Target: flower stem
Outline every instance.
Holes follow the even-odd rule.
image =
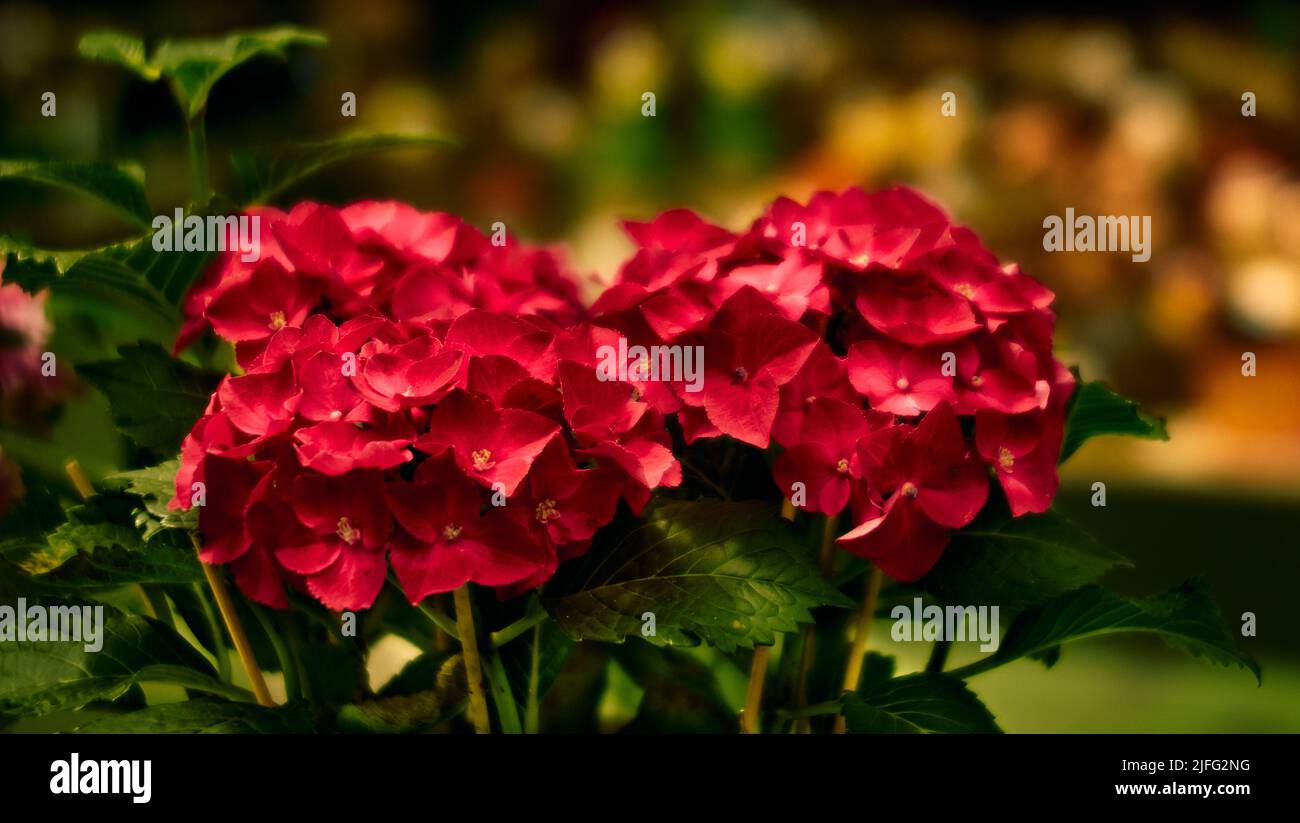
[[[484,690],[479,652],[476,637],[476,632],[468,582],[454,591],[454,598],[457,634],[460,640],[469,693],[469,714],[477,734],[489,734],[491,730]]]
[[[196,208],[205,208],[211,195],[209,182],[205,117],[205,113],[201,112],[186,123],[186,127],[194,202]]]
[[[521,618],[513,623],[497,631],[490,634],[490,639],[493,646],[498,648],[508,643],[541,623],[548,617],[548,613],[538,604]]]
[[[933,647],[925,668],[925,672],[930,673],[942,673],[952,646],[952,640],[950,639],[936,641]]]
[[[261,671],[257,664],[252,648],[235,608],[219,569],[206,563],[201,562],[205,577],[213,595],[254,693],[259,704],[265,707],[271,707],[275,705],[270,695]],[[190,533],[196,552],[201,548],[197,535]]]
[[[539,706],[540,652],[542,637],[542,625],[539,621],[533,628],[533,636],[528,693],[525,709],[524,730],[525,734],[537,734],[539,729]]]
[[[766,645],[757,645],[754,649],[754,653],[747,690],[745,706],[741,716],[741,732],[745,734],[752,734],[761,732],[760,723],[761,702],[769,654],[771,647]]]
[[[807,706],[807,678],[815,659],[816,624],[804,625],[800,665],[797,677],[795,693],[796,711]],[[823,578],[829,580],[832,573],[834,557],[834,543],[838,526],[838,517],[828,515],[825,519],[819,558],[820,573]],[[809,715],[794,715],[796,720],[794,728],[795,733],[805,734],[810,732]]]
[[[196,581],[192,586],[195,595],[201,607],[211,635],[213,640],[213,647],[211,651],[216,661],[218,675],[221,680],[228,683],[231,681],[231,666],[228,651],[225,645],[221,627],[208,596]]]
[[[879,568],[873,565],[868,574],[864,599],[857,616],[852,646],[847,664],[842,687],[842,691],[856,691],[860,680],[871,624],[875,612],[883,577]],[[841,734],[846,731],[846,722],[844,716],[840,715],[835,719],[834,733]]]
[[[523,730],[515,697],[498,650],[494,647],[489,647],[484,654],[484,670],[496,709],[502,732],[506,734],[520,734]]]
[[[301,699],[302,695],[299,673],[286,645],[275,629],[271,619],[266,613],[264,608],[257,604],[250,604],[251,609],[271,644],[278,660],[283,674],[286,696],[286,701],[291,703]]]
[[[745,705],[741,715],[740,730],[743,734],[759,733],[762,695],[764,690],[770,646],[755,646],[747,688]],[[791,500],[785,499],[782,505],[782,517],[790,521],[795,519],[795,508]]]

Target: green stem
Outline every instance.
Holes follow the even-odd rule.
[[[140,588],[156,618],[174,630],[176,626],[174,616],[162,587],[155,583],[141,583]]]
[[[455,620],[440,609],[435,606],[422,602],[419,606],[419,610],[434,623],[434,625],[452,638],[459,641],[459,636]]]
[[[777,714],[780,718],[791,719],[824,715],[838,714],[842,708],[839,700],[833,700],[796,709],[778,709]]]
[[[196,597],[201,605],[208,628],[213,640],[212,653],[216,662],[219,678],[224,682],[230,683],[232,675],[232,668],[228,650],[225,645],[223,631],[214,608],[208,597],[208,593],[197,582],[192,585]]]
[[[523,730],[518,712],[518,707],[498,650],[491,646],[484,654],[484,674],[488,683],[501,727],[502,732],[506,734],[520,734]]]
[[[543,609],[539,607],[534,610],[530,609],[529,613],[520,619],[502,629],[490,634],[490,639],[493,646],[498,648],[508,643],[541,623],[548,617],[548,613]]]
[[[454,640],[460,641],[456,620],[440,608],[429,598],[420,602],[417,607],[435,626]],[[395,575],[390,571],[387,577],[389,583],[393,585],[398,591],[402,592],[401,586]]]
[[[542,626],[540,622],[533,627],[533,638],[531,654],[531,664],[527,700],[525,709],[524,730],[526,734],[537,734],[539,729],[539,695],[541,635]]]
[[[194,203],[197,208],[205,208],[211,197],[208,169],[207,147],[204,112],[200,112],[186,124],[191,175]]]
[[[990,656],[947,672],[947,676],[960,680],[965,680],[971,677],[996,668],[1004,664],[1008,660],[998,659],[994,656]]]
[[[283,640],[275,629],[271,619],[266,613],[265,607],[250,602],[249,604],[259,623],[272,645],[283,674],[286,694],[286,702],[291,703],[302,700],[301,683],[298,670]]]
[[[952,646],[952,640],[940,640],[935,642],[930,657],[924,670],[928,673],[942,673]]]

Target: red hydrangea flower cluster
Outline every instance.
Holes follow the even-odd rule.
[[[390,564],[411,602],[473,582],[517,593],[549,579],[559,562],[586,551],[596,530],[612,519],[620,496],[638,513],[656,486],[678,484],[682,477],[661,417],[623,384],[602,382],[587,361],[593,330],[580,325],[565,329],[547,319],[471,309],[452,319],[393,320],[376,314],[361,314],[338,324],[322,313],[310,314],[271,333],[245,363],[245,374],[225,378],[183,446],[173,508],[201,504],[202,560],[231,566],[236,582],[249,597],[272,606],[287,606],[285,584],[306,591],[334,610],[369,607],[382,587]]]
[[[809,509],[833,516],[850,507],[855,527],[837,541],[843,548],[872,559],[894,579],[913,581],[931,569],[948,543],[950,531],[971,522],[987,500],[990,474],[1000,483],[1013,515],[1044,511],[1055,494],[1065,406],[1075,381],[1052,356],[1053,294],[1013,264],[1003,266],[970,230],[953,223],[941,209],[904,187],[870,194],[858,189],[818,193],[805,206],[781,197],[744,234],[735,235],[684,210],[669,211],[650,222],[625,225],[638,249],[593,308],[594,323],[615,329],[640,347],[703,345],[705,378],[698,392],[677,381],[647,387],[644,396],[661,414],[677,414],[686,439],[726,435],[762,448],[774,441],[784,448],[773,469],[784,494]]]
[[[185,321],[175,345],[179,352],[210,326],[221,337],[236,343],[240,365],[253,361],[277,329],[301,325],[311,313],[322,312],[339,323],[368,311],[399,321],[449,321],[473,308],[520,315],[539,315],[567,325],[584,316],[575,278],[568,272],[562,259],[553,251],[523,246],[503,237],[500,245],[452,214],[422,212],[398,201],[363,201],[339,209],[311,202],[300,203],[287,213],[271,208],[255,208],[247,214],[260,220],[256,259],[247,263],[240,254],[224,253],[188,293],[183,308]]]

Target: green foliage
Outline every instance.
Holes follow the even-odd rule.
[[[459,715],[465,708],[467,697],[464,669],[459,653],[431,653],[411,661],[381,693],[377,699],[342,706],[335,722],[339,731],[349,733],[410,733],[430,730]]]
[[[152,218],[144,187],[144,172],[138,164],[124,163],[0,160],[0,178],[22,179],[77,191],[100,201],[142,228],[150,226]]]
[[[160,529],[181,529],[192,530],[197,528],[198,511],[195,507],[187,511],[169,509],[169,503],[175,494],[175,477],[179,467],[179,459],[172,459],[154,466],[115,474],[106,478],[106,483],[139,498],[143,508],[136,511],[136,525],[142,529],[144,538],[149,541]]]
[[[1099,586],[1086,586],[1058,597],[1019,616],[1006,633],[997,651],[989,657],[948,673],[955,677],[968,677],[1025,656],[1043,656],[1063,643],[1084,638],[1122,632],[1155,633],[1172,645],[1222,665],[1237,665],[1250,671],[1260,680],[1261,674],[1257,664],[1238,650],[1226,628],[1203,580],[1194,578],[1172,590],[1145,598],[1124,597]]]
[[[1096,436],[1112,434],[1167,441],[1169,437],[1164,419],[1152,417],[1141,410],[1138,404],[1115,393],[1099,381],[1080,382],[1072,398],[1067,415],[1065,432],[1060,459],[1063,463],[1086,441]]]
[[[1007,512],[987,512],[970,526],[954,533],[949,546],[934,569],[920,583],[921,587],[948,603],[997,605],[1009,612],[1016,612],[1096,580],[1112,568],[1130,564],[1126,559],[1102,547],[1089,535],[1062,514],[1050,510],[1042,514],[1011,518]]]
[[[309,733],[313,731],[312,718],[306,707],[300,704],[268,708],[249,703],[229,702],[200,698],[178,703],[161,704],[95,720],[78,727],[75,732],[86,734],[280,734]]]
[[[118,64],[149,82],[166,79],[188,122],[194,120],[205,110],[210,91],[220,78],[249,60],[261,56],[283,57],[290,46],[299,45],[323,46],[328,40],[321,32],[293,26],[276,26],[262,29],[232,32],[223,37],[199,39],[165,39],[158,44],[151,57],[147,56],[144,42],[137,37],[117,32],[99,32],[85,35],[80,41],[79,51],[84,57]]]
[[[574,563],[545,590],[542,603],[564,631],[574,638],[620,642],[629,635],[641,634],[646,612],[654,614],[656,634],[645,638],[655,644],[690,645],[696,636],[725,651],[775,642],[775,632],[789,632],[812,619],[809,608],[824,605],[850,606],[851,602],[821,578],[809,551],[792,528],[765,504],[704,500],[663,502],[646,511],[642,523],[611,546],[597,544],[582,563]]]
[[[202,414],[217,383],[216,377],[171,357],[161,346],[151,343],[121,346],[118,359],[82,366],[79,371],[84,378],[107,396],[117,428],[140,446],[162,455],[178,454],[182,441]]]
[[[353,158],[381,151],[412,146],[455,145],[449,137],[435,134],[354,134],[314,142],[281,144],[232,154],[231,161],[241,185],[241,202],[252,204],[266,203],[304,179],[329,167]]]
[[[27,716],[79,708],[91,702],[118,699],[135,684],[145,682],[170,683],[240,701],[250,696],[243,690],[216,680],[209,662],[169,627],[141,615],[127,614],[105,604],[32,599],[27,605],[76,608],[104,608],[102,649],[88,652],[84,640],[0,642],[0,714]]]
[[[713,672],[707,665],[681,650],[670,648],[659,649],[635,640],[614,649],[612,653],[619,665],[644,692],[634,718],[621,731],[628,733],[721,733],[734,731],[737,726],[737,715],[725,702]]]
[[[856,733],[1000,733],[994,717],[964,683],[947,675],[922,673],[881,682],[861,693],[846,693],[842,699],[842,709],[848,732]]]

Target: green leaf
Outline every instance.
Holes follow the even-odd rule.
[[[935,567],[918,584],[947,603],[997,605],[1009,613],[1014,613],[1096,580],[1109,570],[1120,565],[1130,565],[1126,559],[1102,547],[1089,535],[1062,514],[1050,510],[1042,514],[1012,518],[1005,512],[993,513],[954,533],[948,547]]]
[[[946,675],[922,673],[887,681],[862,693],[846,693],[842,699],[842,710],[848,731],[852,733],[1000,733],[994,717],[962,681]]]
[[[811,553],[791,526],[765,504],[703,500],[663,502],[646,511],[643,524],[609,546],[594,546],[582,562],[569,564],[543,594],[543,605],[571,638],[621,642],[629,635],[640,635],[647,611],[655,616],[656,634],[647,638],[651,643],[689,645],[696,636],[725,651],[775,642],[775,632],[789,632],[812,619],[809,609],[820,605],[852,606],[851,602],[821,578]]]
[[[269,708],[249,703],[225,702],[207,699],[194,699],[183,702],[155,705],[139,710],[95,720],[77,728],[74,732],[85,734],[286,734],[311,733],[313,729],[311,714],[300,704]]]
[[[47,533],[56,528],[67,519],[57,496],[46,483],[24,471],[22,479],[26,492],[0,519],[0,561],[20,565],[34,552],[45,550],[47,546]]]
[[[136,522],[144,531],[144,538],[149,539],[160,529],[172,529],[195,530],[198,523],[198,509],[193,507],[187,511],[170,509],[169,504],[175,493],[175,479],[180,463],[177,458],[151,467],[114,474],[105,478],[106,485],[118,488],[141,499],[145,517],[137,514]]]
[[[0,160],[0,178],[19,179],[41,183],[80,192],[96,199],[117,211],[132,222],[142,227],[149,227],[153,219],[144,188],[144,172],[138,164],[95,162],[86,163],[50,161]]]
[[[1060,459],[1063,463],[1087,440],[1100,435],[1114,434],[1167,441],[1169,437],[1164,419],[1152,417],[1141,410],[1138,404],[1115,393],[1099,381],[1081,382],[1072,399],[1068,413]]]
[[[328,41],[323,33],[294,26],[283,25],[261,29],[232,32],[223,37],[196,39],[171,39],[160,42],[151,57],[147,57],[143,42],[137,37],[116,32],[99,32],[87,35],[80,41],[79,50],[84,57],[108,61],[123,66],[146,80],[167,79],[187,120],[192,121],[204,111],[211,89],[221,77],[251,59],[261,56],[283,57],[288,47],[295,45],[323,45]]]
[[[997,651],[989,657],[950,672],[950,676],[966,678],[1025,656],[1052,659],[1050,649],[1074,640],[1119,632],[1156,633],[1171,644],[1225,666],[1235,664],[1252,672],[1258,680],[1261,676],[1258,664],[1237,649],[1208,593],[1208,587],[1201,578],[1193,578],[1175,589],[1145,598],[1124,597],[1099,586],[1085,586],[1020,615],[1003,638]]]
[[[215,256],[213,252],[154,251],[151,235],[93,250],[41,250],[7,237],[0,237],[0,253],[7,256],[4,278],[31,293],[47,288],[66,295],[87,298],[145,313],[156,325],[159,321],[174,328],[178,321],[177,307],[190,285]]]
[[[615,647],[611,653],[619,665],[644,692],[635,717],[621,731],[629,733],[731,733],[738,728],[737,714],[727,705],[711,668],[685,651],[674,649],[655,649],[647,644],[634,642]]]
[[[260,204],[269,202],[276,196],[304,179],[338,163],[370,153],[411,146],[455,145],[454,141],[445,136],[431,133],[409,134],[356,134],[308,143],[284,144],[233,153],[231,161],[241,185],[242,201],[246,204]]]
[[[457,653],[433,658],[417,658],[418,670],[423,674],[436,662],[434,676],[425,681],[424,690],[392,695],[387,691],[378,699],[342,706],[336,718],[338,730],[347,733],[406,733],[427,731],[445,722],[463,711],[466,702],[467,690],[461,656]],[[407,679],[407,668],[397,678]]]
[[[155,529],[149,538],[141,533],[141,511],[137,498],[116,493],[94,496],[88,503],[68,509],[68,520],[48,534],[48,550],[30,555],[21,565],[28,573],[39,575],[41,584],[50,589],[77,591],[111,588],[134,583],[190,584],[203,579],[202,570],[187,531]]]
[[[150,343],[119,346],[119,359],[84,365],[78,371],[83,377],[108,397],[116,427],[140,446],[162,454],[177,454],[183,439],[202,415],[217,382],[217,377],[170,357],[160,345]]]
[[[84,601],[74,604],[48,600],[31,600],[25,606],[36,604],[52,607],[103,609],[102,649],[88,652],[84,633],[82,640],[10,640],[6,629],[5,642],[0,642],[0,714],[27,716],[79,708],[91,702],[119,698],[135,684],[145,682],[166,682],[236,700],[252,699],[245,690],[217,681],[207,660],[173,630],[150,618],[122,612],[110,606]]]
[[[147,81],[154,82],[161,76],[160,71],[147,60],[144,42],[138,37],[107,31],[91,33],[84,35],[78,45],[78,51],[84,57],[114,63],[126,68]]]

